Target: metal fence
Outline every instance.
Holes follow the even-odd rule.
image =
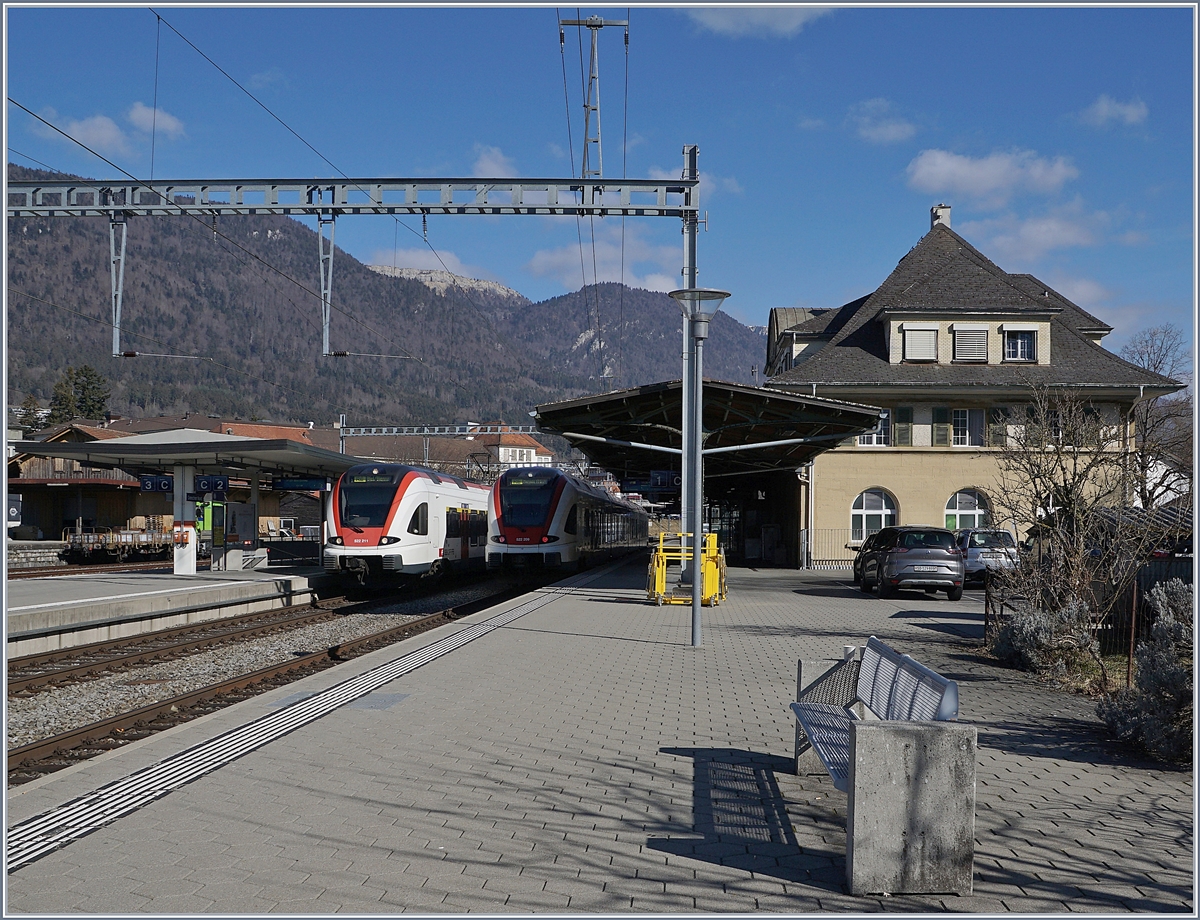
[[[851,530],[847,528],[826,528],[802,531],[802,544],[809,547],[808,568],[850,568],[857,550],[845,548],[851,539]]]

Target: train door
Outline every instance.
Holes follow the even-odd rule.
[[[443,556],[447,561],[456,562],[464,558],[462,550],[462,537],[463,525],[460,509],[456,507],[446,507],[446,525],[445,538],[443,546]]]

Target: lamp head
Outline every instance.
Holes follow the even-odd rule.
[[[691,334],[695,339],[707,339],[709,323],[719,310],[723,301],[729,296],[729,292],[715,289],[699,288],[674,290],[667,295],[679,303],[684,317],[691,321]]]

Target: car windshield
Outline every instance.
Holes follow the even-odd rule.
[[[970,547],[1012,547],[1015,545],[1012,535],[1005,531],[997,532],[975,532],[971,534],[970,543]]]
[[[953,550],[955,545],[953,535],[948,531],[929,530],[931,531],[911,531],[903,533],[899,542],[900,546],[909,549],[934,549]]]

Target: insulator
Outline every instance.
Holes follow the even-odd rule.
[[[120,357],[125,358],[133,358],[137,357],[139,353],[135,351],[125,351],[121,353]]]
[[[330,352],[329,356],[336,357],[349,357],[349,351],[334,351]]]

